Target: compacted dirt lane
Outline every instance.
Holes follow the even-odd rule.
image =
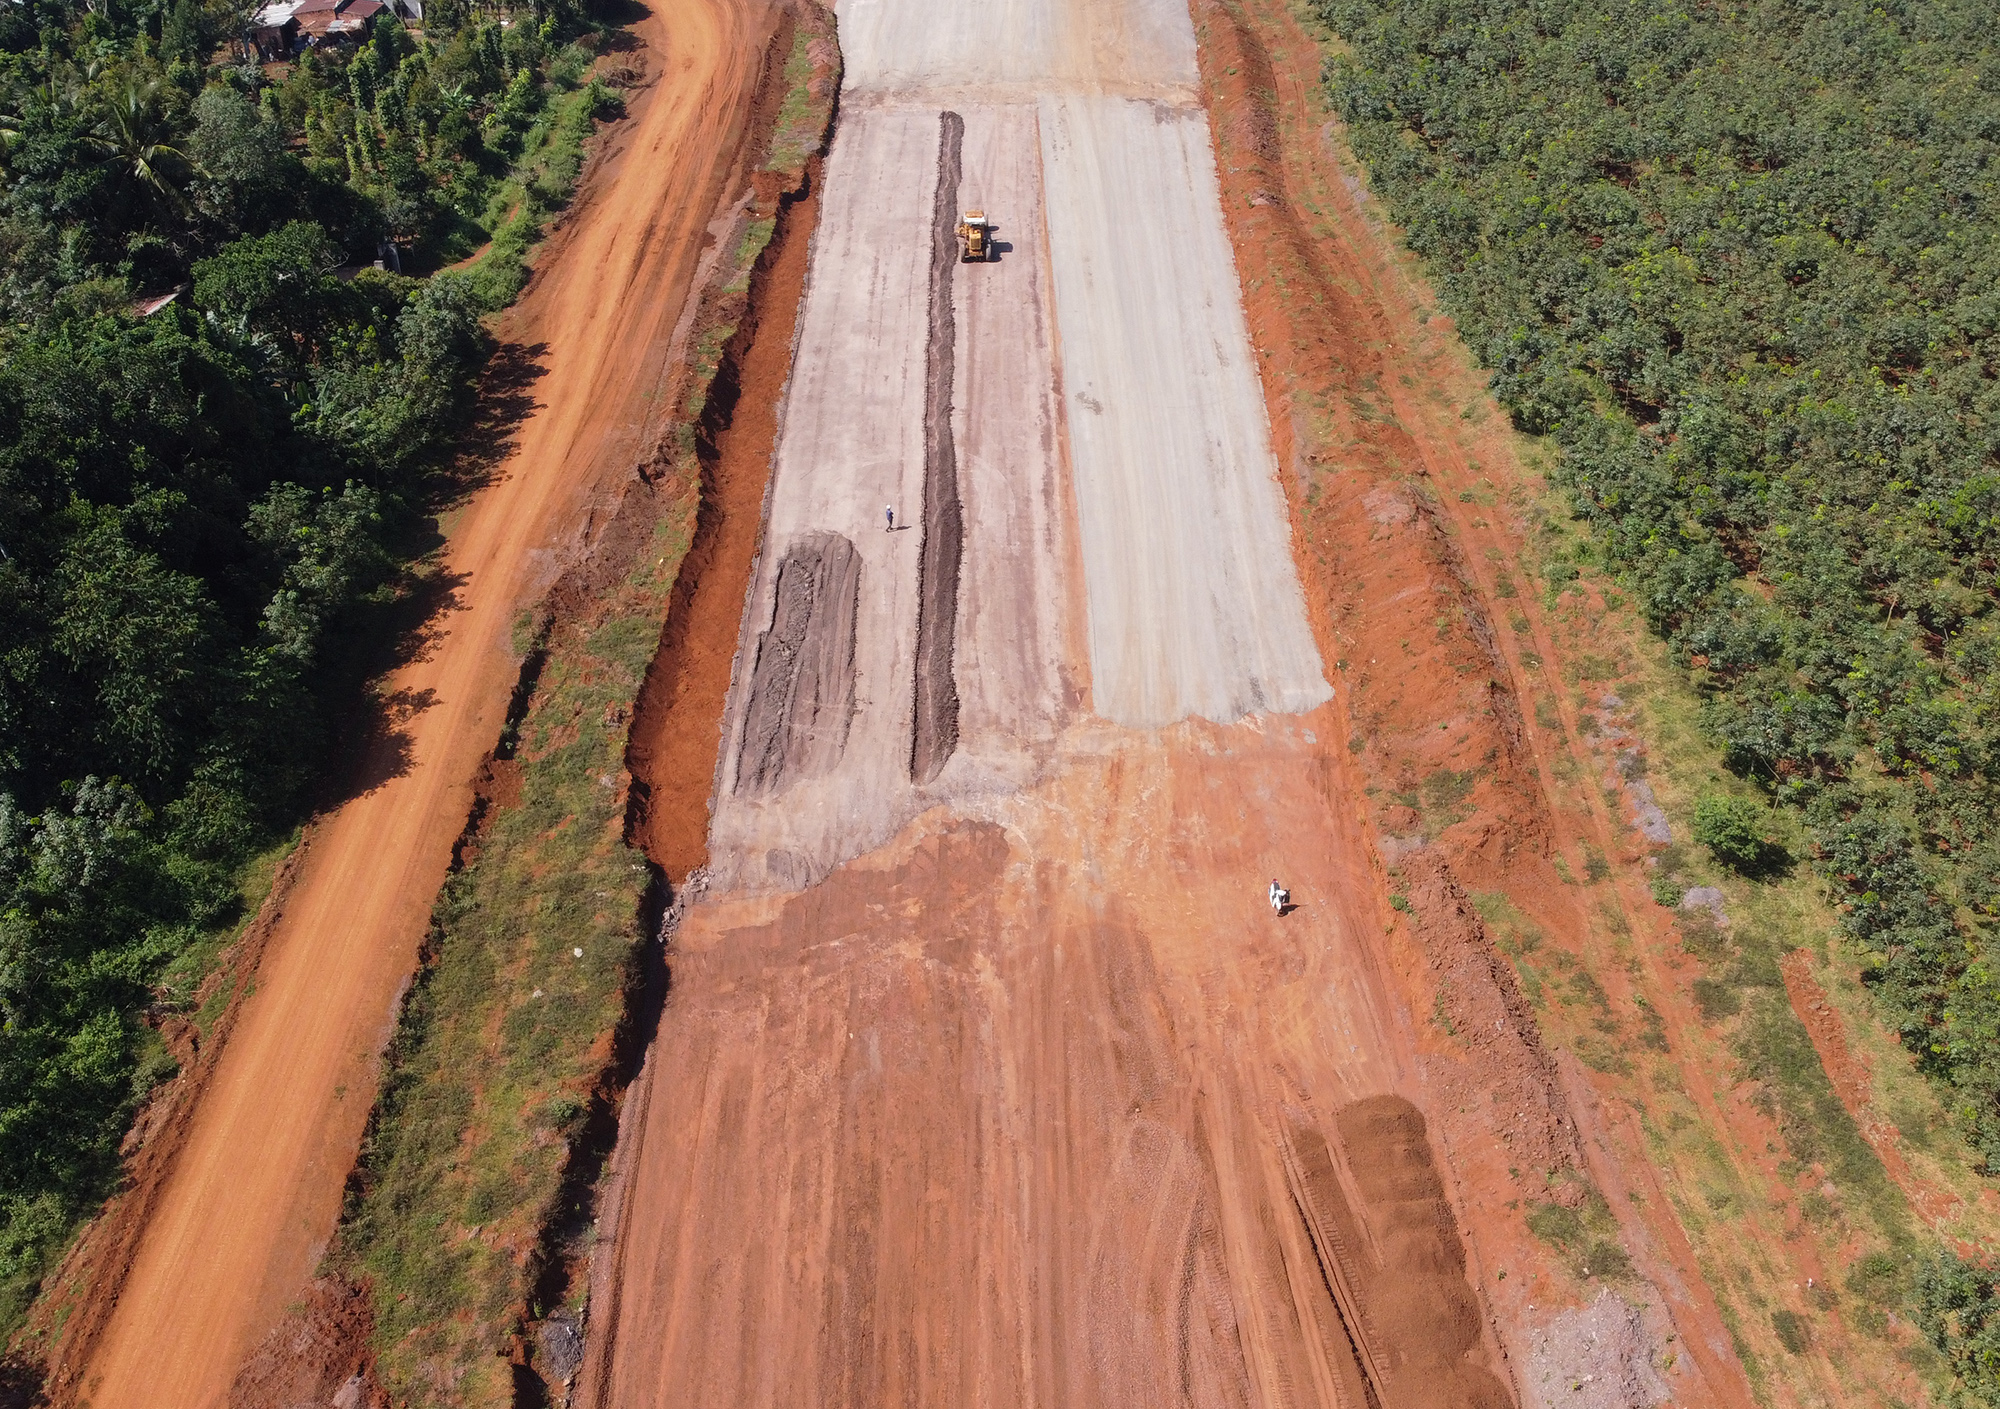
[[[1517,1398],[1480,1306],[1424,1111],[1415,1026],[1384,966],[1379,881],[1349,798],[1348,730],[1309,625],[1219,199],[1207,118],[1196,103],[1193,28],[1182,0],[1003,0],[942,10],[921,0],[845,0],[840,13],[846,78],[773,463],[770,510],[723,725],[706,895],[684,908],[660,1032],[626,1101],[614,1217],[599,1242],[579,1405],[1193,1405],[1500,1406]],[[997,263],[935,265],[936,238],[953,205],[982,207],[1001,227]],[[1294,909],[1274,915],[1263,891],[1274,874],[1293,889]]]
[[[386,683],[392,697],[413,703],[398,725],[401,771],[318,823],[244,1009],[199,1104],[165,1187],[158,1191],[114,1311],[91,1351],[78,1389],[96,1409],[201,1409],[220,1402],[241,1358],[298,1295],[331,1232],[375,1088],[377,1059],[468,808],[476,766],[497,738],[518,664],[509,643],[511,621],[558,572],[593,497],[645,452],[661,376],[718,193],[735,160],[770,21],[762,0],[672,0],[634,25],[653,79],[632,104],[502,334],[547,368],[531,389],[537,404],[496,477],[450,526],[446,567],[458,586],[423,655]]]

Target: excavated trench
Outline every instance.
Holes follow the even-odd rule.
[[[850,539],[826,532],[805,535],[790,546],[778,570],[772,625],[759,637],[735,785],[738,794],[767,796],[780,792],[791,780],[831,770],[843,751],[855,706],[855,629],[861,561]]]
[[[960,113],[940,112],[940,136],[929,276],[929,328],[926,353],[923,539],[920,556],[911,776],[917,784],[934,780],[957,746],[960,702],[953,667],[958,597],[964,530],[952,417],[956,332],[951,287],[958,260],[956,229],[964,131]]]
[[[753,276],[748,306],[728,343],[697,432],[700,501],[693,540],[677,579],[658,648],[636,703],[627,759],[633,782],[627,833],[676,888],[706,861],[709,806],[723,727],[724,708],[758,541],[776,431],[776,416],[804,286],[810,238],[817,216],[820,157],[813,157],[800,192],[781,201],[773,237]]]

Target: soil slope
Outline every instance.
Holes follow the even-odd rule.
[[[502,337],[545,369],[500,472],[449,527],[446,569],[457,590],[419,656],[384,686],[400,708],[378,785],[320,821],[241,1015],[211,1075],[164,1186],[133,1195],[145,1218],[108,1323],[71,1340],[70,1357],[89,1356],[80,1375],[62,1374],[57,1391],[101,1408],[207,1406],[220,1402],[241,1359],[300,1293],[331,1231],[368,1111],[379,1053],[471,802],[473,776],[498,735],[516,672],[509,627],[591,531],[596,504],[639,458],[658,422],[654,401],[720,182],[730,167],[762,55],[765,17],[758,0],[702,0],[651,10],[633,28],[654,81],[636,95]]]

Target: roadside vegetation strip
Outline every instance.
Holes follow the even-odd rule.
[[[628,842],[625,755],[630,719],[697,531],[703,480],[690,437],[670,429],[653,477],[665,492],[632,491],[620,515],[630,520],[624,555],[592,563],[553,591],[553,611],[523,626],[524,692],[458,870],[438,903],[424,965],[403,1008],[383,1088],[327,1269],[366,1288],[374,1311],[374,1375],[395,1403],[512,1405],[520,1370],[538,1376],[552,1398],[562,1395],[587,1311],[582,1267],[594,1233],[594,1182],[615,1126],[615,1106],[643,1038],[644,1007],[662,980],[645,969],[662,896],[645,854]],[[772,74],[812,99],[785,103],[758,138],[796,154],[772,193],[747,209],[731,263],[713,273],[697,322],[722,349],[754,300],[779,201],[796,197],[828,130],[835,83],[827,72],[774,66]],[[697,416],[711,404],[708,381],[730,369],[724,356],[698,363],[681,403]],[[797,50],[830,33],[831,17],[814,14],[796,18]]]
[[[0,15],[0,214],[10,231],[0,285],[0,637],[0,1143],[0,1337],[14,1334],[54,1259],[121,1177],[120,1141],[156,1083],[197,1051],[156,1033],[192,1012],[204,1038],[241,984],[207,974],[258,898],[243,881],[341,786],[327,772],[391,642],[436,602],[423,561],[435,542],[430,516],[465,489],[455,442],[479,411],[473,381],[490,348],[480,322],[521,288],[526,251],[570,194],[585,137],[619,100],[588,74],[604,30],[566,0],[540,8],[537,26],[437,13],[421,39],[383,13],[359,49],[318,48],[281,78],[230,61],[236,36],[222,11],[184,0],[162,18],[67,9]],[[485,246],[469,268],[412,278]]]
[[[2000,471],[1990,433],[2000,335],[1991,304],[2000,258],[1990,74],[2000,58],[1987,7],[1962,0],[1925,0],[1889,15],[1858,1],[1665,14],[1634,5],[1559,4],[1534,16],[1489,3],[1419,15],[1379,0],[1322,0],[1319,11],[1353,48],[1333,66],[1331,87],[1360,152],[1516,422],[1562,447],[1557,470],[1644,614],[1706,696],[1705,721],[1736,772],[1807,818],[1807,851],[1868,958],[1883,1017],[1952,1096],[1965,1138],[2000,1169],[2000,990],[1990,978],[2000,900],[2000,671],[1994,605]]]
[[[534,647],[540,669],[513,755],[496,761],[491,814],[468,865],[450,880],[436,910],[425,964],[404,1006],[358,1175],[330,1265],[372,1292],[378,1376],[398,1403],[511,1404],[514,1370],[494,1354],[515,1334],[543,1266],[544,1234],[566,1211],[557,1206],[572,1156],[592,1118],[603,1121],[608,1093],[600,1088],[637,974],[642,908],[652,880],[643,856],[623,842],[623,795],[618,785],[626,714],[653,646],[656,594],[671,588],[670,568],[613,596],[604,612],[558,625],[561,639]],[[676,562],[685,547],[692,506],[685,494],[667,513],[653,551]]]
[[[1996,100],[1979,75],[2000,53],[1980,6],[1929,2],[1889,17],[1860,5],[1657,14],[1632,7],[1563,7],[1534,20],[1479,5],[1421,25],[1371,0],[1328,0],[1318,10],[1352,47],[1332,68],[1331,93],[1372,173],[1516,420],[1561,448],[1554,474],[1597,533],[1545,561],[1551,596],[1593,566],[1612,575],[1665,645],[1677,684],[1657,697],[1683,747],[1726,765],[1746,786],[1714,776],[1680,801],[1716,872],[1745,907],[1795,921],[1776,946],[1807,938],[1836,987],[1866,993],[1901,1045],[1878,1058],[1918,1066],[1989,1175],[2000,1160],[2000,996],[1990,977],[2000,899],[1993,605],[1994,325],[1987,308],[2000,248],[1990,159]],[[1771,967],[1768,941],[1720,950],[1700,994],[1770,1080],[1786,1133],[1814,1145],[1812,1109],[1831,1094]],[[1868,1285],[1907,1306],[1977,1395],[2000,1399],[2000,1382],[1974,1351],[2000,1271],[1943,1256]],[[1924,1107],[1903,1092],[1910,1161],[1942,1172]],[[1825,910],[1799,893],[1793,866],[1823,881],[1848,942],[1828,949]],[[1991,1250],[1994,1230],[1978,1221],[1958,1229]],[[1942,1287],[1983,1286],[1955,1309]],[[1744,808],[1759,794],[1798,813]],[[1662,856],[1664,895],[1682,858]]]
[[[1552,655],[1539,669],[1535,732],[1556,749],[1571,800],[1600,791],[1613,815],[1645,822],[1648,807],[1659,830],[1642,849],[1653,905],[1612,900],[1616,872],[1604,856],[1567,846],[1566,884],[1600,903],[1600,940],[1579,959],[1497,891],[1474,897],[1500,947],[1516,967],[1551,1040],[1569,1048],[1640,1116],[1647,1154],[1693,1247],[1751,1381],[1763,1390],[1817,1384],[1831,1366],[1854,1394],[1895,1385],[1915,1373],[1942,1393],[1951,1372],[1926,1341],[1925,1277],[1950,1261],[1937,1244],[1990,1245],[1996,1229],[1984,1213],[1973,1152],[1947,1134],[1950,1122],[1937,1096],[1874,1018],[1858,974],[1861,956],[1806,869],[1773,867],[1747,877],[1701,838],[1702,804],[1752,787],[1728,776],[1720,747],[1700,727],[1701,699],[1605,571],[1589,533],[1571,525],[1560,489],[1515,501],[1531,530],[1514,568],[1558,583],[1545,612]],[[1628,1003],[1606,991],[1651,938],[1672,986],[1634,991]],[[1713,1074],[1714,1094],[1665,1086],[1649,1068],[1672,1050]],[[1808,1290],[1759,1250],[1778,1244],[1809,1250],[1817,1282]],[[1861,1044],[1875,1081],[1829,1065],[1851,1037]],[[1559,696],[1579,721],[1572,736],[1556,710]],[[1777,835],[1798,847],[1805,829],[1795,823]],[[1554,1223],[1538,1212],[1530,1225],[1545,1237]],[[1666,1021],[1676,1001],[1693,1021]]]

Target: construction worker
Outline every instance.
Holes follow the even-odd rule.
[[[894,527],[894,510],[892,505],[885,507],[885,531],[893,531]]]
[[[1268,899],[1275,913],[1282,916],[1289,901],[1289,892],[1281,887],[1274,877],[1270,885]]]

